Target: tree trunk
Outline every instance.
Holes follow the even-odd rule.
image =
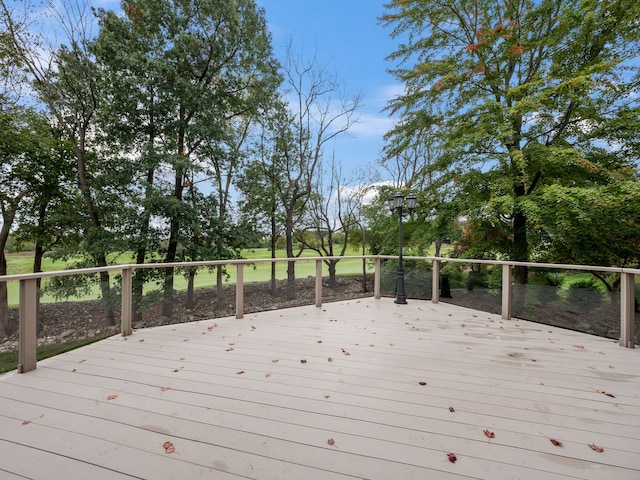
[[[216,265],[216,298],[217,310],[221,310],[224,308],[223,301],[223,271],[224,265]]]
[[[33,272],[35,273],[42,272],[42,261],[44,253],[44,249],[42,245],[40,240],[37,240],[35,245],[34,254]],[[41,333],[43,329],[43,325],[40,318],[40,298],[41,278],[37,278],[37,289],[38,293],[36,296],[36,310],[37,334]]]
[[[171,220],[169,238],[169,244],[167,247],[167,256],[164,261],[167,263],[175,263],[178,250],[178,237],[180,233],[180,214],[174,211],[171,215]],[[162,305],[162,316],[170,319],[173,315],[173,267],[167,267],[164,271],[164,297]],[[181,167],[176,167],[176,172],[175,181],[173,189],[173,198],[181,203],[182,201],[182,193],[184,190],[184,169]],[[184,130],[178,133],[178,157],[185,157],[184,147],[185,134]],[[181,107],[180,119],[184,121],[184,112]]]
[[[436,257],[440,257],[442,244],[443,244],[443,240],[440,238],[435,241],[435,255]]]
[[[143,321],[142,304],[144,293],[144,284],[146,280],[146,272],[142,269],[136,270],[133,278],[132,293],[132,319],[134,323]],[[147,248],[147,237],[149,230],[149,226],[151,215],[149,207],[145,207],[145,209],[140,228],[138,247],[136,251],[136,264],[145,264]],[[152,168],[147,171],[147,185],[145,193],[145,199],[149,198],[151,194],[151,190],[153,186],[155,170]],[[153,135],[151,135],[150,143],[153,141]],[[153,131],[153,124],[151,128]]]
[[[329,288],[333,289],[337,288],[338,284],[336,276],[336,269],[338,261],[336,260],[329,260],[328,264],[329,278]]]
[[[9,314],[8,301],[7,282],[0,282],[0,338],[5,338],[8,334]],[[0,251],[0,276],[3,276],[7,274],[7,265],[4,251]]]
[[[42,272],[42,261],[45,251],[40,238],[35,241],[33,268],[33,272],[36,273]],[[46,212],[49,202],[46,197],[40,201],[38,212],[38,229],[39,235],[43,235],[45,231]],[[37,289],[38,293],[36,297],[36,316],[37,334],[41,333],[43,329],[43,325],[40,318],[40,298],[41,278],[37,278]]]
[[[187,296],[186,303],[186,308],[192,310],[195,308],[194,291],[194,286],[196,273],[196,269],[190,269],[188,276]]]
[[[294,300],[296,297],[295,272],[295,262],[291,261],[287,263],[287,300]],[[285,238],[286,236],[286,253],[288,258],[294,258],[293,247],[293,225],[291,219],[287,219],[287,224]]]
[[[513,261],[528,262],[529,260],[527,234],[527,219],[525,213],[519,212],[514,215],[513,232],[514,236],[513,243],[514,247],[513,252]],[[517,283],[523,285],[528,283],[528,267],[524,266],[514,266],[514,278]]]
[[[274,211],[272,212],[271,219],[271,258],[274,259],[276,258],[277,242],[277,237],[276,239],[277,231],[276,220]],[[274,260],[271,264],[271,274],[270,281],[271,295],[274,296],[276,295],[276,263]]]

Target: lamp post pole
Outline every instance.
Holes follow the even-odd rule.
[[[399,221],[399,255],[397,272],[396,277],[396,299],[393,301],[397,304],[407,304],[404,281],[403,256],[403,223],[404,197],[402,193],[398,192],[393,196],[388,198],[388,205],[392,214],[397,212]],[[416,196],[411,194],[406,197],[407,203],[406,207],[410,214],[416,206]]]

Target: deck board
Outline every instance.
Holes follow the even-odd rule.
[[[0,463],[0,478],[75,478],[65,474],[70,468],[78,478],[222,478],[291,479],[403,478],[640,479],[640,350],[622,348],[610,340],[520,320],[512,320],[451,305],[414,301],[400,307],[388,299],[363,299],[253,314],[242,320],[228,318],[140,330],[127,339],[114,337],[41,362],[35,372],[0,376],[0,451],[11,453],[11,461]],[[161,445],[170,440],[177,450],[167,455]],[[602,454],[591,449],[589,443],[604,447]],[[456,453],[457,463],[448,462],[448,452]],[[482,430],[494,431],[496,438],[488,439]],[[563,447],[552,446],[551,438],[562,441]]]

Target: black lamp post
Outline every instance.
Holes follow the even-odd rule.
[[[388,198],[388,205],[393,215],[394,211],[398,214],[399,222],[399,259],[397,271],[396,286],[396,298],[394,302],[397,304],[407,304],[404,281],[403,258],[403,219],[404,200],[405,198],[402,193],[398,192],[393,196]],[[415,207],[417,199],[415,195],[411,194],[406,196],[406,207],[409,213],[411,213]]]

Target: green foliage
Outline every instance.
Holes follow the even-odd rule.
[[[577,212],[566,206],[555,208],[548,195],[561,190],[569,197],[586,196],[573,189],[587,188],[597,198],[605,189],[620,206],[627,200],[637,181],[638,149],[637,135],[640,85],[638,3],[628,0],[603,3],[590,0],[519,0],[515,2],[450,0],[440,3],[415,1],[391,2],[380,21],[391,28],[391,36],[404,41],[389,58],[397,63],[394,74],[405,86],[405,92],[391,101],[387,109],[403,118],[388,135],[391,153],[405,152],[427,133],[438,147],[438,156],[427,161],[412,183],[428,176],[444,192],[455,217],[463,216],[467,222],[458,254],[482,258],[503,257],[518,260],[534,258],[573,256],[574,261],[596,260],[603,265],[622,258],[629,264],[639,260],[634,242],[625,242],[620,251],[610,252],[616,242],[599,241],[596,228],[586,229],[580,242],[567,241],[562,254],[559,246],[567,230],[580,231],[580,223],[571,223]],[[636,215],[634,206],[624,212],[607,209],[609,222],[595,222],[612,233],[622,221],[625,240],[634,238],[627,219]]]

